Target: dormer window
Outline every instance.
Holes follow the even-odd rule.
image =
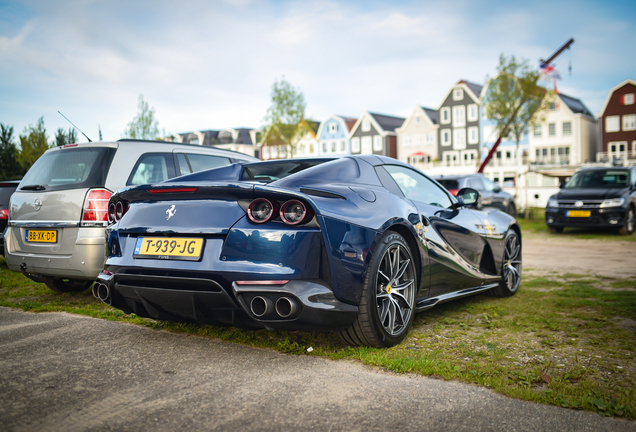
[[[548,110],[550,111],[554,111],[558,110],[559,106],[559,104],[555,102],[550,102],[548,105]]]
[[[453,90],[453,99],[454,101],[458,101],[463,100],[464,96],[464,92],[463,89],[459,88],[457,88]]]
[[[629,93],[624,95],[623,95],[621,99],[623,105],[630,105],[634,104],[634,93]]]
[[[418,117],[415,117],[415,124],[417,125],[421,124],[422,119],[419,115]]]
[[[337,123],[334,122],[329,124],[329,133],[336,133],[338,131],[338,127]]]

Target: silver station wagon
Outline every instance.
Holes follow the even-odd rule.
[[[116,142],[98,142],[71,144],[46,151],[27,172],[11,199],[8,225],[4,233],[6,263],[11,270],[22,273],[36,282],[42,282],[55,292],[82,291],[89,287],[103,268],[105,253],[105,228],[108,222],[108,202],[112,193],[123,187],[164,181],[178,176],[243,161],[257,161],[253,157],[240,153],[214,148],[160,141],[120,140]]]

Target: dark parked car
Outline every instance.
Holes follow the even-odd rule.
[[[366,156],[239,163],[151,185],[131,187],[119,191],[110,198],[106,269],[100,274],[92,290],[99,299],[125,312],[156,319],[289,330],[335,331],[350,345],[391,346],[404,340],[415,313],[452,299],[487,291],[501,297],[514,295],[521,279],[521,233],[514,219],[499,211],[487,213],[466,208],[480,196],[473,188],[459,191],[456,198],[436,182],[410,166],[388,157]]]
[[[507,213],[516,218],[517,211],[513,196],[510,193],[503,191],[501,187],[487,178],[480,174],[472,174],[470,175],[459,175],[439,177],[435,179],[454,195],[461,189],[469,187],[479,191],[481,196],[481,201],[475,205],[479,209],[491,207]]]
[[[16,189],[20,182],[20,180],[8,180],[6,181],[0,181],[0,255],[4,255],[4,232],[8,222],[10,197]]]
[[[604,167],[602,168],[589,168],[583,169],[574,174],[562,187],[560,192],[550,197],[545,213],[546,223],[551,232],[560,233],[566,227],[615,227],[622,234],[630,235],[634,232],[635,224],[636,200],[636,167]]]

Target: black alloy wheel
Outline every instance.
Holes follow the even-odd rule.
[[[509,297],[513,295],[517,292],[521,279],[522,267],[521,242],[516,232],[510,230],[506,238],[503,257],[502,268],[502,276],[498,287],[492,289],[489,293],[494,296],[499,297]]]
[[[47,278],[45,282],[46,286],[55,292],[59,293],[80,292],[84,291],[92,285],[94,281],[80,280],[75,279],[53,278]]]
[[[345,330],[338,332],[341,339],[349,345],[359,346],[389,347],[400,343],[406,336],[413,320],[417,280],[414,261],[409,247],[402,236],[389,230],[381,239],[371,261],[365,281],[361,299],[358,317],[351,327]]]
[[[624,235],[630,235],[634,233],[636,222],[636,218],[634,208],[631,204],[628,208],[627,213],[625,219],[625,224],[619,230],[619,234]]]

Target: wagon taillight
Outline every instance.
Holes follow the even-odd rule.
[[[108,203],[112,194],[113,193],[105,189],[91,189],[87,194],[84,202],[82,218],[82,225],[92,225],[92,223],[96,223],[100,224],[108,221]]]

